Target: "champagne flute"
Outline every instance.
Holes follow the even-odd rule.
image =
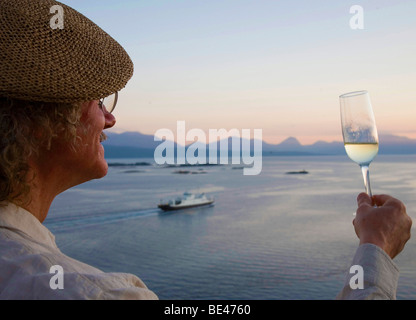
[[[340,98],[342,131],[346,152],[350,159],[357,163],[360,166],[363,176],[366,193],[372,198],[369,173],[369,165],[378,153],[379,145],[378,135],[376,125],[369,94],[367,91],[356,91],[341,95]]]

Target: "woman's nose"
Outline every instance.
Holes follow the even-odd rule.
[[[105,126],[104,128],[106,129],[110,128],[114,126],[116,122],[116,119],[113,114],[110,113],[106,111],[104,111],[105,121]]]

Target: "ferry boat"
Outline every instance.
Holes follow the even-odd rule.
[[[203,206],[212,205],[214,202],[214,198],[208,197],[203,193],[195,194],[189,192],[185,192],[182,197],[178,197],[175,199],[170,200],[167,202],[161,203],[157,206],[164,211],[170,211],[196,207]]]

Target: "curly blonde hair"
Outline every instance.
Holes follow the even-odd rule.
[[[79,126],[81,114],[81,103],[66,104],[64,103],[54,103],[32,102],[0,97],[0,201],[12,201],[15,199],[24,197],[29,193],[30,189],[27,177],[29,170],[28,158],[33,154],[37,154],[41,148],[50,149],[54,139],[65,139],[74,149],[77,141],[77,127]]]

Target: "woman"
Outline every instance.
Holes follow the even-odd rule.
[[[5,0],[0,2],[0,224],[0,299],[157,299],[156,295],[148,289],[140,279],[133,275],[120,273],[106,273],[64,255],[57,247],[53,236],[42,224],[55,197],[62,192],[78,184],[105,176],[108,168],[101,143],[106,138],[102,131],[115,125],[116,119],[111,113],[115,103],[108,103],[104,97],[117,94],[132,76],[134,65],[122,47],[101,29],[85,17],[71,8],[52,0]],[[54,4],[63,8],[64,29],[52,29],[50,9]],[[59,278],[52,270],[60,270]]]

